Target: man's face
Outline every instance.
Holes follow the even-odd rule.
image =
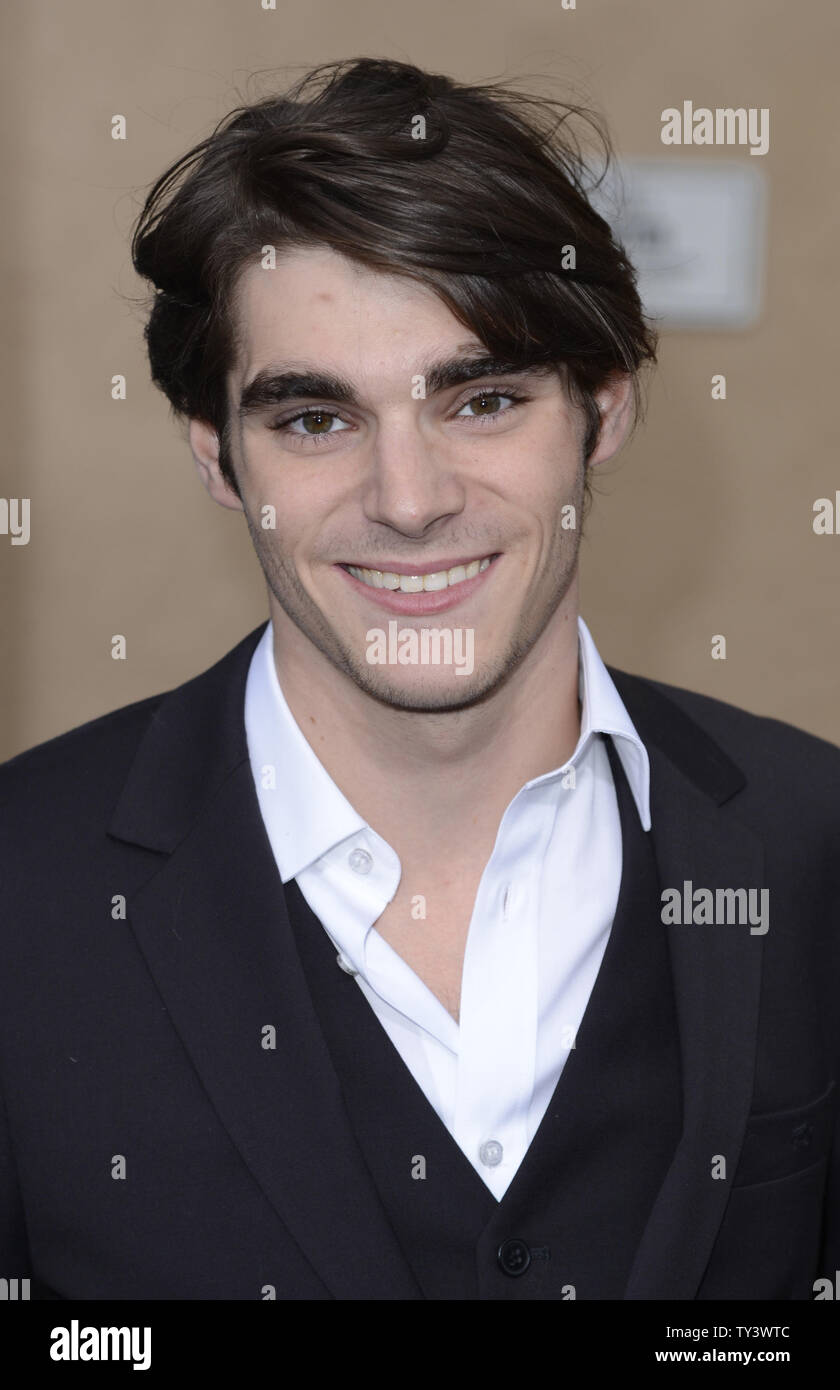
[[[470,380],[471,361],[489,355],[431,290],[401,277],[371,271],[326,249],[312,248],[280,256],[275,270],[251,267],[240,277],[236,304],[244,350],[228,381],[231,416],[230,455],[254,544],[269,586],[278,650],[303,661],[329,662],[369,695],[397,708],[431,711],[459,708],[491,693],[573,612],[584,481],[580,414],[571,406],[556,371],[488,372]],[[422,630],[449,629],[453,647],[428,639],[423,659]]]

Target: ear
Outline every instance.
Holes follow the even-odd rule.
[[[601,415],[601,424],[597,444],[586,465],[591,467],[606,461],[615,455],[624,443],[631,429],[633,397],[632,379],[628,373],[615,371],[594,395]]]
[[[244,510],[241,500],[222,474],[219,464],[219,441],[217,433],[208,423],[191,417],[189,424],[189,443],[201,480],[211,497],[221,506],[240,511]]]

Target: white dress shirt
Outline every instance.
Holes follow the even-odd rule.
[[[581,731],[573,756],[563,765],[524,784],[506,808],[475,901],[465,952],[458,1023],[373,925],[396,894],[402,869],[396,851],[361,818],[333,781],[291,715],[274,664],[271,622],[254,652],[247,679],[244,714],[249,755],[262,817],[283,884],[293,879],[337,948],[337,966],[350,972],[426,1098],[492,1193],[500,1200],[521,1163],[549,1103],[587,1005],[610,934],[621,880],[622,836],[615,787],[602,734],[612,734],[645,832],[650,829],[648,756],[583,620],[578,618]]]

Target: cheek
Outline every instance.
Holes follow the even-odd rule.
[[[264,541],[272,550],[285,554],[305,554],[314,544],[329,509],[324,487],[312,473],[297,466],[294,460],[289,464],[279,460],[269,446],[251,450],[245,482],[245,498],[253,524],[260,532]]]
[[[562,507],[569,503],[576,503],[583,476],[580,450],[574,441],[559,440],[556,429],[533,440],[528,448],[517,450],[516,455],[507,459],[504,496],[512,514],[520,516],[530,530],[550,536],[559,522]]]

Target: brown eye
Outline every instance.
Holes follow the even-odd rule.
[[[466,405],[479,408],[472,411],[476,414],[488,414],[497,413],[499,408],[499,404],[502,397],[497,393],[485,393],[471,399]]]
[[[313,408],[301,412],[289,419],[280,421],[268,427],[273,431],[294,439],[316,438],[326,438],[350,428],[336,413],[320,408]]]
[[[525,395],[508,390],[488,390],[479,391],[455,413],[460,418],[489,419],[496,416],[507,415],[519,405],[525,403],[529,398]]]
[[[329,428],[333,421],[336,417],[325,412],[321,411],[311,411],[297,418],[303,423],[306,432],[312,434],[317,434],[329,432]]]

